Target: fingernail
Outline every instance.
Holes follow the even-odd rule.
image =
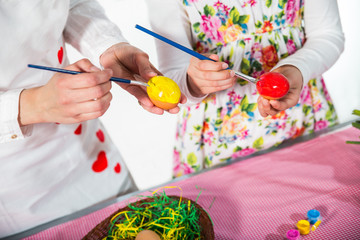
[[[152,71],[151,71],[147,73],[149,74],[147,75],[154,77],[152,76],[157,76],[157,73],[156,73]]]
[[[222,66],[223,69],[227,69],[229,67],[227,63],[223,63]]]
[[[108,74],[112,76],[113,74],[113,73],[112,69],[104,69],[103,71],[107,72]]]
[[[230,72],[230,77],[234,77],[235,75],[235,73],[232,69]]]
[[[94,66],[93,65],[90,69],[91,72],[94,72],[101,71],[98,67]]]

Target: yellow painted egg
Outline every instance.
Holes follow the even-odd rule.
[[[175,83],[172,79],[162,76],[156,76],[151,78],[148,82],[147,93],[150,99],[153,103],[153,104],[162,109],[167,110],[176,107],[180,101],[181,93],[180,89],[176,82]]]
[[[140,232],[139,232],[135,239],[136,240],[161,240],[160,236],[156,233],[154,231],[148,230],[144,230]]]

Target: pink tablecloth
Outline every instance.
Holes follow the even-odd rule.
[[[297,221],[306,218],[307,210],[316,209],[320,211],[323,221],[317,230],[300,238],[305,239],[360,239],[360,145],[345,144],[345,140],[357,140],[360,132],[353,128],[348,128],[338,132],[272,152],[203,173],[171,184],[182,187],[184,196],[195,200],[199,193],[198,186],[204,189],[199,198],[198,202],[207,210],[212,203],[209,213],[213,220],[216,239],[220,240],[243,239],[284,239],[287,230],[294,228]],[[129,201],[123,201],[75,220],[58,225],[32,236],[26,239],[80,239],[97,224],[117,209],[126,205]],[[178,189],[167,189],[167,194],[180,194]]]

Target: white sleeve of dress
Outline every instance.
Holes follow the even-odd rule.
[[[186,13],[180,0],[145,0],[148,6],[148,10],[150,22],[153,31],[192,50],[191,39],[191,29],[190,22]],[[166,76],[174,80],[179,86],[181,91],[188,99],[186,105],[189,105],[197,103],[204,99],[206,96],[200,98],[194,97],[190,94],[187,84],[187,71],[191,57],[190,55],[168,44],[156,39],[155,42],[158,56],[159,70]]]
[[[120,42],[127,42],[127,40],[123,37],[121,32],[117,25],[110,21],[105,14],[104,10],[100,4],[94,0],[71,0],[69,14],[64,33],[65,41],[69,43],[85,56],[89,58],[94,64],[98,65],[100,55],[107,49],[113,45]],[[119,10],[119,14],[121,14],[121,10]]]
[[[306,0],[304,7],[304,14],[305,34],[306,42],[302,48],[292,55],[280,61],[274,68],[284,65],[292,65],[297,67],[301,71],[305,85],[311,79],[322,74],[334,64],[344,49],[344,43],[345,39],[342,29],[337,2],[336,0]]]

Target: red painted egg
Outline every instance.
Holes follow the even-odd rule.
[[[279,99],[283,97],[288,93],[289,89],[289,83],[285,76],[279,73],[275,72],[267,72],[259,77],[259,79],[256,84],[257,89],[260,95],[267,99],[271,100],[272,99]]]

